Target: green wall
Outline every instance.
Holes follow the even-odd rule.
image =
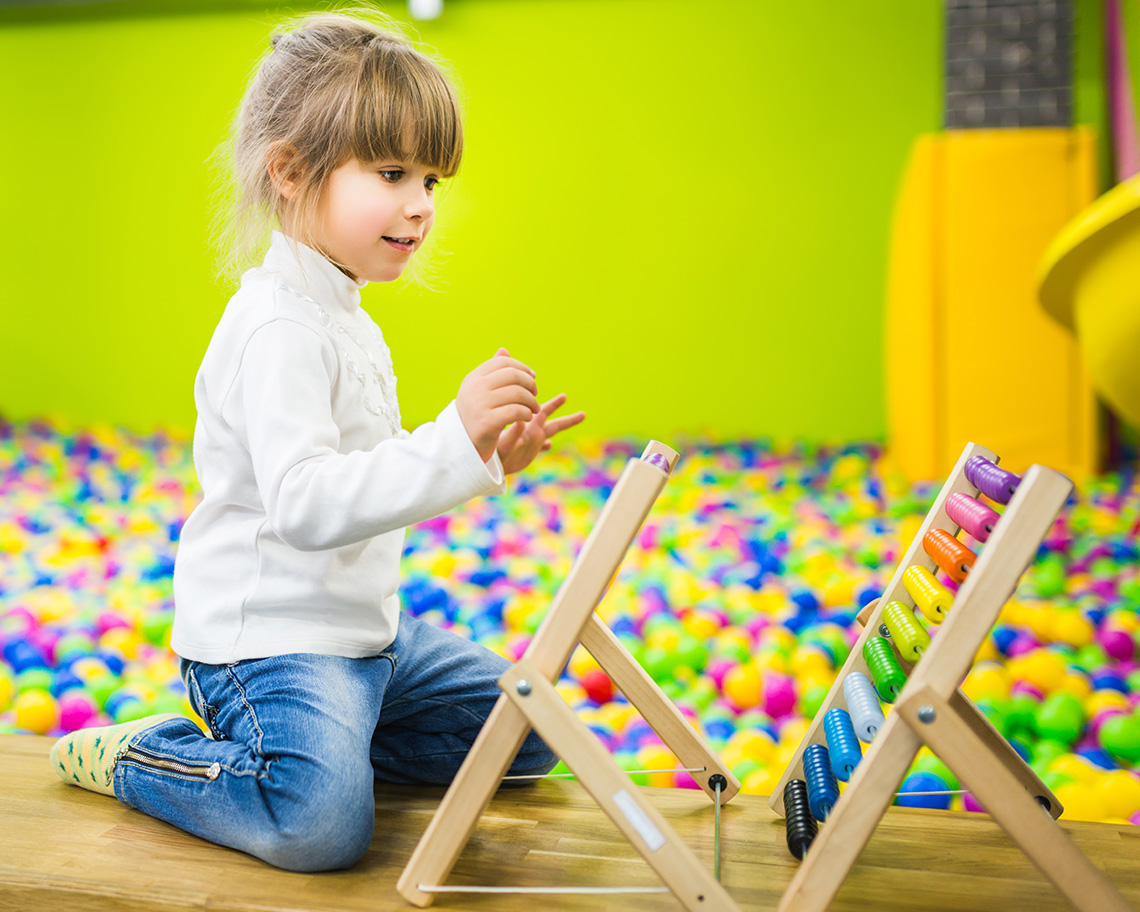
[[[936,0],[875,0],[805,4],[775,0],[447,0],[442,20],[417,25],[423,40],[455,63],[467,101],[469,147],[463,171],[442,196],[436,228],[443,245],[437,290],[371,285],[364,300],[393,347],[406,425],[428,419],[451,398],[465,372],[504,344],[535,367],[543,394],[566,391],[591,417],[582,434],[657,436],[667,440],[676,432],[846,439],[880,436],[884,430],[880,334],[888,224],[896,185],[913,136],[940,126],[941,4]],[[142,429],[193,424],[192,375],[230,291],[212,281],[206,238],[210,156],[273,22],[285,13],[240,8],[153,16],[0,21],[0,164],[4,218],[0,220],[0,412],[12,418],[49,413],[76,422],[106,420]],[[383,7],[403,17],[404,2]]]

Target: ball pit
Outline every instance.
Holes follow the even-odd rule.
[[[681,441],[682,458],[598,611],[733,770],[748,793],[770,793],[856,639],[854,614],[880,593],[939,486],[905,484],[874,445],[820,446],[751,441],[722,445]],[[179,529],[198,498],[188,439],[166,432],[143,436],[108,427],[69,429],[35,419],[0,428],[0,732],[59,733],[158,712],[191,713],[169,644],[172,615],[171,573]],[[1140,549],[1140,494],[1133,476],[1117,473],[1086,481],[1050,532],[962,687],[1058,795],[1072,818],[1140,822]],[[402,594],[406,611],[519,659],[626,460],[640,452],[639,444],[568,442],[545,455],[501,497],[479,500],[408,530]],[[578,649],[557,688],[627,769],[667,770],[636,775],[641,784],[694,786],[689,776],[669,771],[676,761],[583,649]],[[956,777],[925,750],[907,775],[908,791],[957,790]],[[910,803],[978,809],[967,796],[915,796]]]

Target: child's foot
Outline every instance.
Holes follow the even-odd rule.
[[[78,730],[61,738],[53,745],[50,755],[52,767],[64,782],[105,794],[114,796],[112,779],[115,763],[129,745],[130,739],[164,721],[183,717],[175,713],[149,716],[120,724]]]

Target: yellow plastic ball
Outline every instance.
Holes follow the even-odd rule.
[[[1103,821],[1108,815],[1108,810],[1099,788],[1087,782],[1074,781],[1059,785],[1054,791],[1058,800],[1064,808],[1063,817],[1070,820]]]
[[[829,653],[820,646],[813,644],[798,647],[793,654],[790,663],[792,674],[798,678],[820,677],[825,676],[833,671],[832,659]]]
[[[762,697],[762,682],[760,670],[754,662],[746,662],[731,669],[725,677],[723,687],[724,694],[738,708],[742,710],[751,708],[760,704]]]
[[[1104,804],[1109,817],[1128,819],[1140,809],[1140,778],[1130,771],[1121,769],[1104,772],[1094,784]]]
[[[45,690],[36,688],[24,691],[17,695],[13,704],[16,726],[43,735],[56,728],[59,723],[59,709],[56,700]]]
[[[1079,648],[1092,642],[1095,634],[1095,629],[1091,622],[1075,609],[1068,609],[1056,613],[1053,619],[1051,632],[1053,640],[1063,642]]]
[[[726,749],[730,748],[739,754],[740,759],[751,759],[764,766],[771,765],[776,755],[777,745],[765,732],[753,730],[743,730],[737,732],[730,738]]]
[[[639,749],[636,755],[639,770],[663,770],[667,772],[657,772],[648,774],[647,778],[649,786],[670,787],[674,785],[675,773],[671,771],[678,766],[675,756],[664,746],[655,744],[650,744]]]
[[[797,717],[790,721],[782,727],[779,733],[779,740],[781,745],[789,745],[798,746],[806,734],[808,729],[812,723],[812,720],[800,717]]]
[[[988,662],[978,662],[970,671],[961,686],[963,691],[972,701],[976,702],[981,699],[1001,699],[1008,698],[1010,691],[1010,682],[1008,673],[1005,667],[999,664]]]
[[[1007,666],[1012,679],[1025,681],[1045,693],[1051,693],[1066,675],[1068,669],[1062,656],[1043,649],[1035,649],[1010,661]]]
[[[1101,772],[1097,767],[1080,757],[1069,752],[1058,756],[1048,763],[1047,769],[1051,773],[1055,773],[1069,777],[1072,781],[1081,783],[1085,785],[1092,785],[1100,778]],[[1067,809],[1067,804],[1062,799],[1062,803]]]
[[[1072,696],[1082,702],[1092,694],[1092,688],[1087,678],[1079,672],[1069,671],[1059,680],[1052,690],[1052,694],[1064,693]]]
[[[761,795],[771,795],[780,780],[781,773],[772,769],[765,767],[751,773],[741,784],[741,791],[746,794]]]
[[[1103,710],[1110,708],[1119,708],[1127,711],[1130,706],[1130,701],[1126,695],[1114,689],[1095,690],[1083,700],[1083,704],[1086,717],[1090,719]]]

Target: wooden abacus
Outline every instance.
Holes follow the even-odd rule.
[[[532,726],[577,776],[580,782],[686,909],[740,912],[718,881],[701,864],[598,740],[553,687],[579,641],[588,650],[684,766],[691,769],[698,784],[719,805],[739,792],[739,782],[594,611],[679,457],[675,450],[654,441],[647,446],[640,459],[630,459],[524,656],[498,681],[503,692],[399,879],[396,888],[411,904],[429,906],[437,892],[462,892],[468,888],[443,885]],[[511,888],[486,887],[481,889],[511,892]]]
[[[828,907],[881,819],[920,748],[925,744],[944,762],[1022,850],[1077,909],[1087,912],[1129,912],[1132,907],[1055,822],[1063,810],[1057,799],[959,688],[977,653],[1072,490],[1072,481],[1053,470],[1034,464],[1021,478],[996,467],[997,455],[979,446],[968,444],[893,575],[770,800],[771,808],[787,818],[789,849],[804,859],[782,898],[779,912],[822,912]],[[955,596],[929,575],[937,566],[963,583]],[[961,527],[986,544],[977,558],[956,537]],[[914,606],[933,619],[943,619],[933,640],[915,618]],[[851,754],[852,729],[862,729],[860,740],[871,742],[861,760]],[[1006,508],[1000,516],[978,499],[979,490]],[[850,781],[839,796],[834,773]],[[879,697],[895,704],[884,718]],[[825,820],[815,836],[815,817]],[[835,756],[827,750],[829,733]],[[869,689],[869,674],[878,687]]]

